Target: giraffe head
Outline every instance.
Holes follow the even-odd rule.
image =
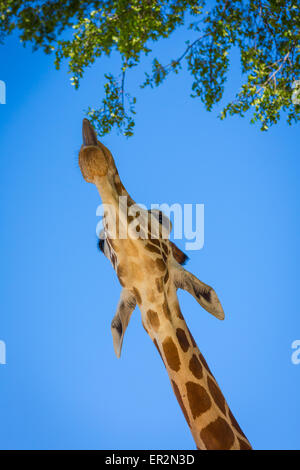
[[[106,179],[113,179],[117,173],[115,162],[110,152],[103,144],[98,141],[96,133],[93,127],[87,119],[83,119],[82,132],[83,142],[79,154],[79,164],[83,177],[88,182],[94,183],[99,182],[101,185],[101,180]]]
[[[137,274],[152,268],[145,278],[150,282],[151,275],[156,276],[157,269],[161,277],[174,284],[176,288],[181,288],[187,290],[199,302],[202,307],[220,319],[224,319],[224,312],[217,296],[213,288],[203,283],[181,266],[187,259],[186,255],[173,243],[168,239],[172,226],[171,221],[161,211],[153,210],[148,211],[135,204],[128,194],[120,179],[114,160],[110,152],[103,144],[98,141],[95,130],[88,120],[84,118],[82,127],[83,143],[79,155],[79,163],[84,179],[96,185],[102,198],[116,201],[121,196],[127,196],[128,200],[126,210],[126,222],[129,223],[127,233],[127,240],[119,240],[109,241],[110,224],[109,215],[104,217],[105,227],[104,234],[100,239],[99,246],[101,250],[111,261],[117,272],[120,281],[123,287],[130,287],[136,282],[140,283],[143,276]],[[124,275],[120,276],[120,271],[133,274],[126,277],[128,282],[124,281]],[[120,226],[124,221],[118,213]],[[131,214],[133,208],[138,215]],[[134,258],[132,252],[138,260],[138,266]],[[143,265],[148,261],[148,266]]]

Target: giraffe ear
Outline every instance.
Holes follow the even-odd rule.
[[[179,266],[175,272],[175,284],[177,288],[183,289],[190,293],[204,309],[222,321],[225,317],[224,312],[221,304],[216,293],[213,288],[199,280],[198,278],[183,268]]]
[[[124,336],[126,330],[132,313],[135,308],[136,304],[136,300],[132,293],[126,289],[122,289],[121,295],[116,314],[113,319],[111,324],[111,328],[113,339],[113,343],[116,356],[120,358]]]
[[[170,242],[170,243],[172,250],[173,255],[176,261],[181,265],[183,265],[188,261],[189,257],[177,247],[177,245],[171,241]]]

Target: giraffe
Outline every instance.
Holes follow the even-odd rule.
[[[111,326],[115,355],[120,358],[124,335],[132,313],[138,304],[141,313],[143,326],[159,352],[168,374],[175,395],[199,450],[250,450],[251,446],[232,413],[211,371],[198,348],[181,312],[177,296],[177,289],[183,289],[190,293],[202,307],[219,319],[224,319],[224,313],[220,302],[213,288],[200,281],[183,267],[187,257],[169,238],[171,224],[168,218],[158,210],[148,211],[136,205],[121,182],[112,154],[97,138],[96,132],[88,120],[84,118],[82,127],[83,143],[79,152],[79,165],[84,179],[96,185],[105,208],[103,219],[103,230],[100,235],[99,246],[104,255],[110,260],[122,287],[120,298]],[[120,200],[125,201],[120,207]]]

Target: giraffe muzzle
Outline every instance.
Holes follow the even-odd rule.
[[[83,145],[86,146],[96,146],[98,145],[96,132],[91,124],[88,119],[83,119],[82,128]]]

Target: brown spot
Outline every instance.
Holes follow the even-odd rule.
[[[199,357],[200,361],[202,364],[211,375],[214,375],[211,372],[211,371],[204,357],[200,351],[199,353]]]
[[[185,418],[187,422],[189,427],[191,427],[189,418],[185,407],[178,387],[176,383],[172,380],[171,380],[174,392],[176,396],[178,402],[181,408]]]
[[[165,317],[169,320],[171,320],[171,313],[167,302],[166,299],[163,303],[163,311],[165,315]]]
[[[192,382],[187,382],[186,385],[188,399],[191,411],[194,419],[196,418],[208,410],[211,406],[211,401],[209,396],[204,387],[196,383]]]
[[[160,323],[159,318],[157,312],[154,311],[150,309],[147,312],[147,318],[150,324],[155,331],[156,331],[159,329]]]
[[[159,270],[164,271],[166,268],[165,261],[164,263],[163,259],[159,258],[157,259],[156,260],[156,264]]]
[[[149,243],[148,242],[145,246],[145,248],[151,252],[157,253],[157,254],[161,255],[160,249],[153,245]]]
[[[241,435],[247,439],[245,435],[241,429],[238,423],[232,413],[230,409],[229,410],[229,415],[231,422],[233,426]]]
[[[177,328],[176,333],[177,338],[182,349],[185,353],[189,349],[190,345],[188,341],[187,337],[184,330],[180,328]]]
[[[234,434],[227,422],[223,418],[219,417],[204,428],[200,433],[200,437],[204,443],[207,450],[229,450],[234,442]]]
[[[169,252],[167,245],[164,243],[162,243],[162,247],[166,255],[168,255],[168,250]]]
[[[180,359],[179,357],[177,348],[172,338],[171,337],[167,337],[163,342],[162,344],[165,357],[170,368],[175,371],[179,371],[180,367]]]
[[[162,254],[162,257],[165,263],[167,262],[167,257],[164,252],[160,253]]]
[[[239,438],[238,437],[238,441],[240,445],[240,450],[252,450],[252,449],[251,445],[247,442]]]
[[[127,220],[128,218],[128,222],[129,224],[134,220],[134,216],[130,215],[128,215]]]
[[[225,401],[225,399],[220,389],[216,384],[211,378],[210,376],[207,377],[208,387],[209,389],[213,399],[221,411],[225,414],[226,414]]]
[[[165,276],[164,277],[164,283],[168,283],[167,282],[169,278],[169,273],[167,269]]]
[[[189,364],[189,368],[193,374],[196,378],[201,379],[203,375],[202,367],[201,364],[195,354],[194,353],[192,357],[190,360]]]
[[[133,287],[132,289],[133,293],[134,294],[138,304],[140,304],[138,305],[142,304],[142,300],[139,292],[137,288]]]
[[[156,281],[156,286],[159,293],[161,293],[163,290],[163,283],[162,278],[156,278],[155,283]]]

